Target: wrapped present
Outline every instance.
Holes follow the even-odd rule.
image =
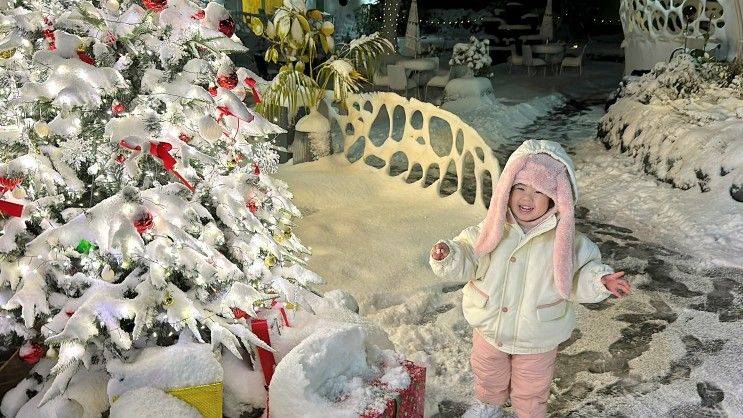
[[[257,351],[266,386],[267,387],[270,383],[276,363],[273,353],[263,348],[257,347]],[[265,319],[253,319],[251,322],[251,329],[254,334],[265,343],[270,346],[271,345],[269,327],[268,321]]]
[[[409,361],[405,361],[402,365],[406,370],[410,378],[410,384],[405,388],[396,392],[389,393],[385,393],[385,407],[381,410],[368,410],[359,418],[422,418],[424,415],[425,382],[426,378],[425,368]]]
[[[252,332],[257,336],[265,343],[270,346],[271,342],[270,335],[273,334],[281,335],[284,326],[289,326],[288,317],[284,307],[276,301],[274,301],[271,308],[267,309],[261,309],[257,311],[257,317],[250,320],[251,328]],[[269,351],[257,346],[257,353],[264,376],[266,387],[270,383],[276,363],[274,355]],[[235,317],[239,317],[239,313],[235,313]]]

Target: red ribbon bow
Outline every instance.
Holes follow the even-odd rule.
[[[149,149],[150,154],[160,159],[163,163],[164,168],[169,171],[174,175],[192,192],[194,191],[194,187],[179,173],[173,168],[178,161],[169,153],[172,149],[172,144],[165,142],[161,142],[155,143],[151,142]],[[139,152],[142,150],[141,146],[131,146],[123,139],[119,141],[120,146],[126,149]]]
[[[255,118],[251,115],[251,120],[245,120],[240,118],[235,115],[225,106],[217,106],[217,109],[220,113],[216,120],[218,123],[226,116],[234,116],[237,120],[237,126],[235,131],[235,135],[232,139],[234,140],[237,136],[239,132],[241,119],[247,123],[251,122]],[[224,132],[224,136],[228,136],[226,132]]]
[[[256,88],[256,80],[251,77],[246,77],[244,81],[246,85],[247,85],[251,88],[255,103],[258,104],[261,102],[260,97]]]

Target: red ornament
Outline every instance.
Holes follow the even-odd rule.
[[[51,29],[47,29],[43,31],[43,33],[44,37],[51,42],[53,42],[55,39],[54,31]]]
[[[179,139],[185,143],[189,143],[192,138],[187,134],[182,132],[182,133],[179,134]]]
[[[228,37],[232,37],[235,32],[235,23],[231,16],[226,19],[220,21],[218,30]]]
[[[141,234],[153,228],[153,217],[151,213],[147,212],[143,217],[134,222],[134,225],[138,232]]]
[[[194,14],[191,18],[195,20],[200,20],[204,18],[205,16],[205,12],[204,10],[200,10]]]
[[[115,44],[117,40],[116,36],[111,32],[110,31],[106,33],[106,35],[103,40],[104,44],[108,45],[110,46]]]
[[[118,114],[119,114],[125,111],[125,107],[122,103],[118,103],[113,104],[112,109],[113,113]]]
[[[208,93],[209,91],[210,95],[215,96],[217,95],[217,87],[215,86],[210,86],[208,89]]]
[[[13,191],[17,186],[23,182],[23,177],[12,178],[0,177],[0,196],[7,191]]]
[[[218,77],[217,82],[221,87],[232,90],[238,85],[238,79],[237,74],[233,73],[229,75],[225,75]]]
[[[235,307],[234,307],[232,308],[231,309],[233,314],[236,319],[247,318],[251,317],[244,311],[239,308]]]
[[[67,310],[69,311],[65,311],[65,314],[69,317],[70,317],[76,312],[73,310]]]
[[[50,17],[44,16],[43,19],[44,24],[47,26],[52,26],[53,24],[53,22],[48,18]]]
[[[78,52],[78,56],[80,60],[88,64],[93,65],[96,63],[94,59],[83,52]]]
[[[126,158],[125,157],[123,154],[119,154],[115,159],[115,160],[118,164],[122,164],[124,163]]]
[[[32,365],[38,363],[44,353],[44,346],[37,342],[31,342],[27,341],[19,350],[19,356],[21,360],[28,364]]]
[[[167,7],[167,0],[143,0],[143,4],[145,8],[151,10],[155,12],[159,12],[163,10]]]
[[[254,162],[253,165],[254,176],[255,175],[257,176],[260,175],[260,168],[258,164]]]
[[[257,206],[255,201],[251,199],[246,205],[249,211],[254,214],[257,210]]]
[[[56,50],[56,46],[55,41],[54,43],[53,41],[49,43],[49,49],[50,51],[54,51]]]

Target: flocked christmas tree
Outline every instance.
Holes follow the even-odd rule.
[[[5,347],[24,341],[20,356],[31,363],[47,352],[23,387],[22,398],[4,403],[4,414],[16,413],[21,404],[27,416],[78,385],[91,384],[88,375],[108,376],[107,364],[136,362],[136,352],[148,347],[171,346],[180,339],[227,349],[237,357],[244,349],[263,345],[241,317],[275,301],[305,305],[306,285],[319,278],[303,267],[307,250],[291,232],[292,219],[299,215],[284,184],[269,176],[279,160],[268,139],[282,130],[246,107],[244,100],[256,95],[254,73],[234,66],[227,54],[246,50],[234,34],[235,23],[222,5],[184,0],[58,0],[26,1],[0,0],[0,87],[5,108],[0,133],[0,206],[0,300],[3,310],[0,319],[0,337]]]

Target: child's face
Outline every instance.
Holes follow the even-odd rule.
[[[525,222],[536,220],[545,214],[549,208],[550,198],[532,187],[521,183],[518,183],[512,187],[509,199],[509,207],[513,215],[519,220]]]

